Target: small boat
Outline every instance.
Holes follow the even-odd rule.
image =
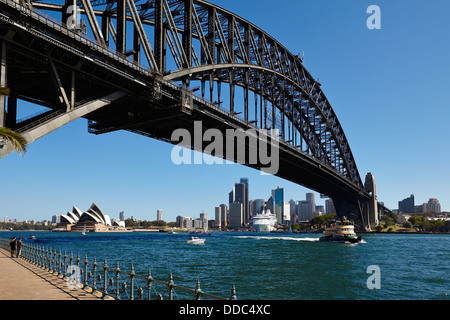
[[[187,241],[187,244],[204,244],[206,239],[192,236],[190,236]]]
[[[27,237],[27,239],[36,239],[36,237],[34,236],[31,236]]]
[[[323,236],[318,240],[321,242],[331,242],[352,243],[356,243],[361,242],[361,237],[356,235],[354,228],[354,222],[349,221],[344,217],[342,219],[329,227],[327,227],[323,233]]]
[[[83,227],[82,235],[86,235],[86,224],[84,224],[84,229]]]

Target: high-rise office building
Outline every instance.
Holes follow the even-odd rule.
[[[288,202],[283,202],[283,211],[282,224],[287,224],[291,222],[291,216],[290,203]]]
[[[157,219],[155,220],[160,221],[162,220],[162,210],[158,209],[157,212]]]
[[[326,199],[325,202],[325,210],[326,214],[336,214],[336,212],[332,199]]]
[[[223,216],[221,210],[222,212],[222,207],[218,206],[216,206],[215,209],[215,227],[219,229],[220,230],[222,230],[222,218]]]
[[[272,190],[272,196],[274,200],[274,211],[271,213],[275,214],[278,224],[282,224],[284,220],[284,189],[279,187],[277,187],[277,189]]]
[[[242,227],[244,223],[243,203],[235,202],[234,203],[230,203],[229,210],[230,228],[237,229]]]
[[[249,218],[249,213],[247,210],[249,206],[248,205],[248,199],[247,197],[248,193],[248,189],[245,183],[236,183],[232,191],[230,192],[229,197],[230,211],[231,209],[231,204],[234,203],[241,203],[243,206],[243,223],[248,223]]]
[[[119,220],[124,221],[125,219],[125,215],[124,211],[121,211],[119,214]]]
[[[271,196],[267,201],[265,204],[266,210],[270,211],[271,214],[275,214],[275,201],[273,196]]]
[[[400,213],[413,213],[415,212],[414,195],[411,195],[410,197],[398,202],[399,210]]]
[[[298,218],[299,222],[302,221],[308,221],[312,219],[313,217],[313,213],[311,205],[309,201],[304,200],[302,201],[298,201]]]
[[[310,203],[312,215],[313,213],[313,216],[316,208],[315,198],[315,194],[313,193],[306,193],[306,201],[308,201]]]
[[[255,206],[255,214],[261,214],[265,209],[265,203],[264,199],[256,199],[254,200]]]
[[[296,223],[297,219],[297,206],[294,200],[292,198],[289,202],[290,206],[290,219],[291,223]]]
[[[250,203],[249,192],[249,179],[247,178],[241,178],[240,181],[241,184],[242,182],[245,186],[245,191],[244,189],[245,197],[245,202],[243,202],[244,206],[244,223],[246,224],[249,222],[250,218],[250,206],[249,201]]]
[[[227,227],[228,225],[228,208],[226,204],[221,204],[219,207],[221,208],[221,212],[222,216],[221,219],[222,223],[222,227]]]
[[[199,219],[201,222],[201,228],[206,231],[208,230],[208,214],[206,213],[201,213],[200,215],[200,219]]]
[[[233,187],[229,194],[229,199],[228,203],[231,204],[229,203],[234,203],[235,201],[235,187]]]

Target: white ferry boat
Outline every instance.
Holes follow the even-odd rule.
[[[254,228],[256,232],[267,232],[276,231],[277,220],[275,215],[271,214],[270,210],[267,210],[260,214],[255,215],[253,218],[253,228]]]
[[[323,236],[319,240],[322,242],[343,242],[354,243],[361,242],[361,237],[356,235],[354,228],[354,222],[349,221],[344,217],[342,219],[329,227],[327,227],[323,233]]]

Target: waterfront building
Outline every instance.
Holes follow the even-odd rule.
[[[200,214],[201,228],[205,231],[209,230],[208,229],[208,214],[206,213],[202,213]]]
[[[415,205],[414,213],[423,213],[427,211],[427,205],[428,204],[424,203],[421,205]]]
[[[164,220],[162,218],[162,210],[158,209],[157,212],[157,219],[155,220],[160,221]]]
[[[192,219],[193,218],[188,217],[185,217],[184,221],[183,219],[183,223],[182,228],[191,229],[194,227],[194,223]]]
[[[66,215],[60,215],[60,223],[58,226],[59,229],[64,229],[68,231],[77,232],[81,232],[85,227],[87,232],[102,232],[114,230],[121,230],[125,228],[125,225],[116,220],[113,223],[108,215],[105,215],[97,205],[94,202],[87,211],[83,212],[74,206],[71,211],[68,211]]]
[[[228,212],[228,206],[225,204],[221,204],[219,207],[221,208],[221,212],[222,216],[221,219],[222,223],[222,227],[227,227],[229,223]]]
[[[222,212],[222,208],[220,206],[216,206],[215,209],[215,226],[218,230],[222,230],[222,218],[223,216],[221,210]]]
[[[57,224],[61,223],[60,222],[60,215],[53,215],[52,218],[52,223]]]
[[[193,225],[194,229],[203,229],[203,222],[200,218],[196,218],[198,219],[193,220]]]
[[[441,207],[439,202],[437,198],[430,198],[427,204],[426,205],[427,211],[430,212],[437,213],[441,213]]]
[[[414,199],[414,195],[412,194],[409,198],[403,199],[404,200],[398,202],[399,210],[400,213],[414,213],[415,211]]]
[[[244,223],[244,219],[243,204],[238,202],[230,203],[230,204],[229,208],[230,228],[237,229],[242,227]]]

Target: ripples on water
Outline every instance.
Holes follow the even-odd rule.
[[[294,234],[216,233],[206,237],[205,245],[186,245],[187,234],[145,233],[90,233],[85,236],[77,233],[61,233],[37,232],[35,244],[80,255],[81,259],[87,255],[90,262],[94,256],[101,265],[105,258],[109,266],[113,266],[118,262],[122,270],[128,270],[133,262],[136,272],[145,276],[150,267],[153,278],[166,281],[171,270],[176,284],[193,288],[198,278],[204,292],[224,297],[229,297],[232,283],[236,285],[238,299],[292,300],[319,299],[397,299],[449,299],[450,289],[450,235],[363,234],[363,242],[358,244],[320,243],[318,234]],[[366,283],[368,278],[367,267],[375,264],[381,268],[381,289],[368,290]],[[0,237],[29,236],[30,232],[1,232]]]

